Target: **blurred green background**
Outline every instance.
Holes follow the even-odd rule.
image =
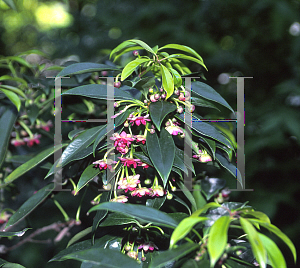
[[[136,1],[132,0],[86,1],[74,0],[70,1],[0,0],[0,54],[5,56],[12,55],[35,48],[44,51],[56,63],[69,59],[80,61],[100,61],[107,52],[126,39],[139,38],[152,46],[176,43],[190,46],[202,56],[209,71],[205,75],[208,84],[215,88],[235,109],[236,105],[236,79],[228,79],[228,75],[254,77],[245,81],[245,120],[246,188],[255,190],[251,192],[232,192],[232,201],[244,202],[249,200],[251,205],[269,215],[272,222],[286,233],[293,241],[300,248],[300,211],[299,207],[300,195],[300,21],[300,0],[206,0],[202,1],[160,0],[150,0]],[[37,264],[42,257],[39,252],[40,245],[29,244],[26,251],[27,257],[20,257],[20,250],[10,254],[11,261],[19,261],[30,267],[43,267]],[[280,244],[288,263],[288,267],[294,267],[291,254],[284,245]],[[71,263],[51,264],[56,267],[71,267]],[[196,71],[200,68],[192,63],[191,68]],[[11,9],[5,2],[17,10]]]

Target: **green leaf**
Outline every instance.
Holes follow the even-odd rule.
[[[17,11],[17,8],[14,0],[3,0],[4,4],[5,3],[11,8],[16,11]]]
[[[173,94],[174,90],[174,82],[171,74],[167,68],[163,65],[161,65],[162,83],[162,85],[164,89],[167,93],[166,99],[167,99]]]
[[[207,218],[205,217],[189,217],[184,219],[183,219],[175,229],[172,234],[171,236],[170,243],[170,248],[173,248],[178,241],[182,239],[191,231],[195,224],[207,220]]]
[[[2,88],[12,91],[12,92],[16,93],[24,98],[27,98],[25,94],[24,94],[22,90],[16,87],[8,85],[1,85]]]
[[[222,207],[221,205],[214,202],[211,202],[204,205],[204,206],[196,211],[190,216],[195,217],[196,217],[200,215],[201,213],[205,213],[208,209],[213,208],[218,208]]]
[[[37,105],[33,104],[31,105],[28,107],[27,107],[26,111],[31,124],[32,125],[34,124],[37,117],[38,117],[39,107],[38,109]]]
[[[235,177],[236,177],[240,184],[242,185],[242,179],[240,171],[222,155],[220,153],[216,152],[216,159],[218,163],[227,170]]]
[[[26,228],[21,231],[15,232],[0,232],[0,237],[4,237],[17,236],[19,237],[24,235],[26,231],[30,229],[31,228]]]
[[[173,139],[169,133],[163,128],[160,133],[159,139],[156,133],[153,134],[147,133],[146,142],[147,148],[151,161],[163,180],[164,184],[164,188],[167,184],[168,178],[172,167],[175,155],[175,145]]]
[[[104,125],[102,129],[99,133],[94,142],[93,147],[93,155],[95,156],[96,149],[99,143],[106,137],[107,133],[107,125]],[[117,127],[116,123],[115,126],[116,127]]]
[[[172,103],[163,101],[157,101],[159,102],[154,102],[150,103],[149,108],[150,116],[154,124],[160,132],[160,127],[162,122],[167,115],[172,112],[176,110],[176,105]]]
[[[5,58],[7,59],[18,62],[19,63],[22,65],[23,65],[29,68],[32,68],[32,66],[24,59],[20,57],[16,56],[10,56]]]
[[[96,240],[94,245],[92,244],[90,239],[74,244],[67,248],[61,251],[50,260],[49,262],[56,261],[63,261],[68,259],[69,254],[75,253],[81,251],[92,248],[109,248],[110,241],[116,238],[115,236],[110,235],[106,235]]]
[[[217,193],[223,188],[225,187],[226,183],[226,181],[221,179],[215,178],[211,178],[205,177],[207,178],[202,179],[200,183],[201,187],[201,189],[207,200],[208,200]]]
[[[156,257],[154,257],[152,262],[150,263],[149,268],[160,268],[165,267],[165,265],[171,262],[176,261],[183,257],[187,255],[191,252],[196,250],[200,248],[198,244],[190,243],[186,243],[182,245],[181,245],[176,248],[165,251]]]
[[[177,87],[180,87],[182,84],[182,79],[180,75],[176,70],[172,68],[168,68],[168,69],[171,73],[173,76],[174,81],[174,85]]]
[[[107,215],[107,216],[104,221],[102,221],[99,225],[99,227],[113,226],[118,225],[124,225],[132,223],[137,223],[139,222],[132,217],[121,213],[114,213]]]
[[[125,48],[121,50],[116,54],[118,55],[115,55],[114,60],[114,62],[120,57],[126,53],[130,52],[131,51],[143,49],[141,46],[134,46],[126,48]]]
[[[166,199],[166,195],[162,196],[164,197],[158,197],[151,199],[148,198],[146,202],[146,206],[151,207],[157,209],[159,209],[164,203]]]
[[[18,167],[4,179],[4,184],[6,185],[12,182],[24,174],[28,171],[36,166],[42,162],[55,152],[59,150],[63,147],[67,145],[65,144],[64,144],[60,146],[56,146],[56,148],[51,147],[43,151],[25,163]]]
[[[124,68],[121,75],[121,81],[125,80],[126,78],[132,74],[137,67],[143,63],[151,61],[149,60],[151,59],[139,58],[141,59],[136,59],[128,63]]]
[[[193,195],[192,194],[184,184],[182,181],[178,181],[180,182],[177,182],[177,184],[183,193],[190,202],[192,206],[192,207],[195,211],[197,208],[197,206],[196,201]]]
[[[210,108],[216,109],[216,110],[220,111],[215,105],[208,101],[201,98],[193,97],[192,96],[192,101],[191,103],[196,106]]]
[[[136,219],[142,221],[145,223],[153,222],[151,223],[169,227],[176,227],[178,223],[165,213],[153,208],[144,206],[145,205],[128,204],[113,202],[105,202],[107,203],[102,203],[93,207],[89,210],[89,213],[93,211],[100,210],[107,210],[117,212],[134,217]]]
[[[136,44],[137,43],[135,43],[131,41],[125,41],[123,42],[111,51],[110,55],[110,59],[114,54],[118,54],[118,56],[122,55],[124,51],[124,49],[126,49],[130,48]],[[142,49],[142,47],[138,47],[140,48],[135,48],[138,49]]]
[[[276,267],[285,268],[287,267],[286,264],[285,260],[280,250],[277,246],[276,243],[266,236],[260,233],[258,233],[258,235],[264,246],[266,250],[268,255],[268,259],[272,267]]]
[[[267,223],[263,221],[254,219],[248,219],[249,221],[253,223],[257,223],[261,225],[263,227],[267,229],[279,237],[284,242],[285,242],[290,249],[293,255],[295,263],[297,256],[296,249],[291,240],[279,229],[274,225],[272,224]]]
[[[93,84],[87,84],[89,85],[85,85],[73,88],[62,93],[62,95],[75,95],[93,98],[97,99],[110,100],[131,100],[134,98],[124,91],[118,88],[114,88],[114,99],[108,99],[107,96],[107,85]]]
[[[137,261],[120,252],[116,250],[108,249],[94,248],[94,247],[89,249],[68,254],[68,259],[72,259],[77,260],[82,262],[91,263],[94,265],[97,265],[97,267],[105,267],[116,268],[125,267],[136,268],[140,268],[140,266]]]
[[[214,267],[219,258],[221,257],[226,247],[227,243],[227,236],[228,230],[230,223],[230,217],[228,216],[223,216],[219,218],[218,218],[215,222],[210,229],[209,233],[209,237],[207,245],[208,252],[210,257],[210,267]]]
[[[13,77],[8,75],[4,75],[0,77],[0,81],[11,80],[9,81],[14,81],[24,84],[22,85],[27,85],[27,82],[23,79],[19,77]]]
[[[203,61],[200,60],[196,58],[182,54],[173,54],[168,57],[167,58],[167,59],[174,58],[180,58],[188,60],[193,61],[199,64],[205,68],[207,71],[207,68],[203,62]]]
[[[159,50],[168,48],[173,49],[175,49],[187,52],[198,58],[199,60],[203,62],[203,59],[202,58],[196,51],[189,47],[184,45],[174,44],[169,44],[167,45],[166,45],[158,49]]]
[[[196,202],[196,208],[195,210],[199,209],[206,205],[207,202],[206,201],[201,192],[201,186],[199,184],[195,184],[197,185],[194,185],[193,190],[193,196]]]
[[[0,91],[2,91],[7,97],[16,107],[18,111],[20,111],[21,103],[20,99],[19,99],[18,95],[11,91],[0,87]]]
[[[60,164],[62,168],[64,166],[73,160],[73,156],[84,149],[91,144],[98,135],[99,133],[103,131],[103,129],[106,129],[106,125],[102,126],[100,126],[89,129],[78,135],[67,147],[63,152],[61,158],[61,162]]]
[[[144,48],[146,50],[155,55],[155,53],[152,48],[142,41],[136,39],[132,39],[127,41],[135,43],[137,44]]]
[[[5,268],[25,268],[25,267],[19,264],[15,263],[6,263],[2,266],[0,267]]]
[[[16,120],[18,114],[16,108],[12,106],[1,105],[0,110],[0,167],[1,167],[6,155],[7,148],[10,140],[10,137],[13,126]]]
[[[195,175],[194,165],[193,167],[192,161],[185,163],[184,160],[184,156],[186,155],[183,150],[179,149],[176,145],[175,150],[175,156],[173,165],[179,168],[187,174],[188,171],[187,168],[190,169]]]
[[[110,70],[114,71],[119,69],[109,66],[109,65],[94,63],[86,62],[82,62],[84,63],[78,63],[72,64],[64,68],[57,76],[57,77],[61,77],[69,75],[79,74],[86,73],[94,72],[98,72],[106,70],[106,71]]]
[[[9,219],[5,227],[6,228],[7,228],[15,224],[24,218],[36,208],[47,196],[51,194],[51,193],[54,189],[54,183],[51,183],[38,191],[29,198]]]
[[[266,250],[258,234],[258,233],[251,223],[247,220],[241,217],[240,218],[240,223],[243,229],[247,235],[247,237],[251,245],[252,250],[255,257],[262,268],[265,268],[266,266]]]
[[[76,193],[77,193],[96,176],[102,171],[98,168],[93,167],[96,165],[92,164],[85,169],[81,175],[76,188]]]
[[[78,241],[79,240],[84,237],[88,234],[92,232],[92,226],[89,227],[81,231],[71,238],[68,243],[66,248],[67,248]]]
[[[173,67],[174,67],[181,72],[182,75],[189,74],[191,73],[190,69],[184,65],[181,61],[175,58],[168,58],[169,62],[171,62]]]
[[[252,216],[259,219],[260,220],[266,223],[271,224],[269,217],[264,213],[259,211],[254,211],[248,208],[244,208],[246,209],[238,210],[242,212],[241,216],[245,217],[249,216],[247,215]]]
[[[234,111],[231,107],[222,96],[213,89],[213,88],[206,84],[198,81],[194,82],[192,82],[192,93],[194,93],[198,95],[203,98],[216,102],[227,108],[234,113]]]
[[[73,140],[74,137],[79,134],[85,131],[84,129],[75,129],[71,131],[70,131],[68,135],[68,138],[71,140]]]
[[[191,211],[189,207],[183,200],[173,193],[172,196],[173,194],[173,200],[181,204],[186,207],[190,215],[191,213]]]

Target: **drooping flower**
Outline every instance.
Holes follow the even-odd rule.
[[[113,140],[114,140],[114,145],[119,152],[123,154],[127,153],[128,151],[128,147],[131,143],[131,142],[135,140],[135,139],[131,134],[127,134],[124,130],[121,134],[117,133],[115,133],[114,132],[113,137],[109,138]]]
[[[180,127],[176,126],[172,125],[174,126],[168,126],[165,128],[170,134],[175,136],[179,134],[177,133],[183,133],[182,129]]]
[[[39,134],[34,134],[33,137],[26,137],[25,136],[24,141],[27,142],[27,146],[30,147],[34,145],[35,144],[39,144],[40,142],[41,135]]]
[[[20,146],[25,145],[25,144],[24,140],[20,139],[12,139],[11,142],[11,144],[15,146],[16,147]]]
[[[51,120],[50,120],[46,122],[40,121],[39,124],[38,123],[35,127],[39,129],[41,128],[46,131],[49,132],[51,127],[54,125],[52,124]]]
[[[151,121],[149,118],[148,120],[149,114],[145,115],[147,116],[131,117],[127,118],[127,120],[129,120],[131,124],[132,122],[132,127],[135,123],[138,127],[141,124],[146,125],[146,121]]]
[[[213,160],[212,159],[210,155],[204,150],[203,151],[199,149],[198,148],[197,146],[198,152],[195,153],[197,154],[192,156],[192,157],[203,163],[209,162]]]
[[[128,201],[128,197],[124,195],[120,195],[120,196],[115,197],[117,198],[110,199],[110,202],[114,202],[125,203]]]
[[[138,257],[138,253],[135,251],[131,251],[127,252],[127,254],[130,258],[137,259]]]
[[[136,196],[140,197],[144,196],[151,195],[151,190],[147,188],[143,187],[142,188],[138,188],[136,189],[132,192],[131,193],[132,196]]]
[[[165,195],[165,191],[162,186],[153,186],[151,190],[152,191],[151,196],[154,197],[154,196],[161,197]]]
[[[126,158],[124,158],[118,157],[124,165],[125,166],[130,167],[132,164],[133,168],[136,168],[139,163],[140,161],[141,163],[140,159]]]
[[[120,180],[119,179],[118,186],[119,184],[118,189],[123,189],[126,193],[129,189],[129,191],[134,191],[139,183],[140,183],[140,179],[139,181],[140,175],[138,174],[133,176],[129,176],[126,178],[124,178]]]
[[[138,249],[142,249],[146,252],[148,252],[148,250],[150,251],[154,251],[154,249],[158,250],[158,247],[151,241],[147,242],[146,242],[142,244],[138,247]]]
[[[113,159],[100,159],[102,160],[98,160],[92,163],[96,166],[94,167],[99,167],[100,171],[102,169],[107,169],[107,168],[111,170],[112,169],[112,165],[118,162],[111,160]]]
[[[135,135],[134,137],[136,138],[136,142],[142,142],[142,144],[145,144],[146,140],[146,137],[143,135]]]

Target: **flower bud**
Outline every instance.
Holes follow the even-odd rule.
[[[167,194],[167,199],[170,200],[173,198],[173,195],[170,193]]]
[[[177,109],[178,114],[179,113],[182,113],[183,111],[183,107],[181,106],[180,105]]]
[[[155,133],[155,129],[150,129],[150,133],[153,134]]]
[[[170,122],[168,120],[165,124],[166,127],[170,126]]]
[[[119,107],[119,103],[118,102],[114,102],[114,107],[116,107],[114,108]]]
[[[128,121],[126,120],[124,124],[124,127],[128,127],[129,125]]]
[[[133,56],[138,56],[139,54],[140,53],[136,50],[135,50],[131,53],[133,53]]]
[[[174,91],[175,94],[179,96],[180,94],[180,90],[178,89]]]
[[[119,81],[114,83],[114,87],[119,88],[121,87],[121,82]]]
[[[165,90],[162,88],[160,88],[160,92],[163,92]]]
[[[157,101],[160,97],[160,95],[159,94],[155,94],[154,97]]]
[[[162,94],[161,97],[163,99],[167,98],[166,97],[166,94]]]
[[[153,93],[153,88],[149,88],[149,92],[152,93]]]
[[[184,101],[185,101],[185,98],[183,93],[180,93],[179,97],[178,98],[179,100]]]
[[[104,76],[107,76],[108,74],[108,72],[107,71],[103,71],[100,73]]]
[[[152,183],[151,179],[147,179],[143,182],[147,185],[150,185]]]
[[[131,246],[127,245],[123,248],[127,251],[130,251],[131,250]]]
[[[151,95],[150,98],[151,103],[152,102],[156,102],[157,101],[154,96],[155,95]]]
[[[144,103],[145,104],[149,103],[148,102],[145,98]]]
[[[191,105],[189,109],[191,111],[189,112],[194,112],[195,108],[195,105]]]

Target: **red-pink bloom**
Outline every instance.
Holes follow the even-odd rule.
[[[145,115],[147,116],[131,117],[127,118],[127,120],[129,120],[132,124],[133,127],[134,123],[138,126],[141,124],[146,125],[146,121],[151,121],[149,118],[148,120],[149,114]]]
[[[182,129],[180,127],[176,126],[168,126],[165,128],[171,135],[175,135],[175,136],[179,134],[177,133],[183,133]]]
[[[161,197],[165,195],[166,193],[162,186],[154,186],[153,188],[152,186],[151,192],[152,190],[151,196],[154,197],[154,196]]]
[[[40,122],[37,126],[36,124],[36,128],[39,128],[37,129],[41,128],[46,131],[49,132],[51,127],[54,125],[52,124],[51,120],[50,120],[46,122]]]
[[[131,143],[131,142],[135,140],[136,139],[131,136],[133,135],[127,134],[124,130],[121,134],[117,133],[115,133],[114,132],[113,137],[109,138],[113,140],[114,140],[114,145],[119,152],[123,154],[127,153],[128,151],[128,147]]]
[[[25,145],[25,144],[24,140],[20,139],[12,139],[11,142],[11,144],[15,146],[16,147],[20,146]]]
[[[136,168],[139,162],[141,162],[140,159],[126,158],[124,158],[118,157],[124,165],[125,166],[130,167],[132,164],[133,168]]]
[[[143,249],[146,253],[149,249],[149,251],[153,251],[154,249],[158,250],[158,247],[151,241],[144,243],[139,246],[138,249]]]
[[[38,144],[40,143],[40,140],[38,140],[42,137],[41,136],[40,134],[34,134],[34,136],[32,137],[28,137],[24,138],[24,141],[27,142],[27,146],[30,147],[34,145],[35,143]]]
[[[142,142],[142,144],[145,144],[146,140],[146,137],[143,135],[135,135],[134,137],[136,138],[136,142]]]
[[[110,200],[110,202],[114,202],[125,203],[128,201],[128,197],[124,195],[121,195],[117,197]]]
[[[140,179],[139,181],[140,175],[138,174],[133,176],[129,176],[126,178],[124,178],[119,181],[118,182],[118,189],[123,189],[126,193],[129,189],[129,191],[134,191],[139,183],[140,183]]]
[[[144,196],[151,195],[151,191],[147,188],[143,187],[142,188],[138,188],[136,189],[132,192],[131,193],[132,196],[136,196],[140,197]]]
[[[99,167],[100,171],[101,169],[105,169],[107,168],[111,170],[112,169],[112,165],[118,162],[111,160],[113,159],[100,159],[102,160],[98,160],[92,163],[95,164],[95,167]]]

